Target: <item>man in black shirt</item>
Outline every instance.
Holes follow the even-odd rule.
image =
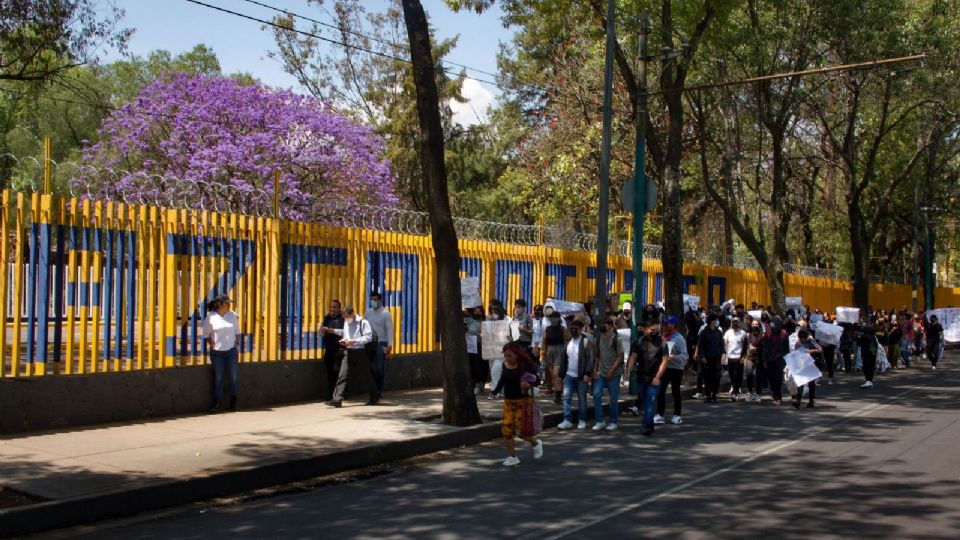
[[[933,370],[936,370],[937,365],[943,350],[942,340],[943,336],[943,328],[936,315],[932,315],[929,320],[926,331],[926,338],[927,342],[926,349],[927,358],[931,363]]]
[[[711,313],[708,317],[707,326],[699,335],[695,357],[700,360],[704,375],[707,396],[706,402],[716,402],[722,370],[721,363],[724,352],[723,332],[719,329],[719,316],[715,313]]]
[[[330,301],[328,314],[324,317],[320,331],[323,339],[324,354],[323,359],[326,369],[328,380],[328,399],[332,399],[333,394],[344,353],[339,342],[343,337],[344,320],[341,313],[341,304],[339,300],[334,299]]]
[[[631,351],[624,377],[629,378],[635,365],[637,370],[638,400],[643,406],[642,434],[648,436],[652,434],[654,429],[654,422],[661,379],[669,363],[668,357],[664,355],[664,343],[659,331],[659,324],[655,321],[645,321],[640,322],[641,338],[631,345]]]

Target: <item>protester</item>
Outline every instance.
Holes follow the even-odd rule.
[[[877,365],[877,353],[879,346],[875,334],[875,328],[871,325],[866,325],[855,335],[855,339],[859,347],[862,361],[862,367],[865,381],[860,388],[874,388],[874,382],[873,381]]]
[[[929,323],[926,329],[926,352],[928,361],[930,361],[932,369],[936,371],[938,362],[941,358],[943,353],[943,344],[944,330],[935,314],[930,317]]]
[[[751,329],[746,342],[747,351],[744,366],[748,393],[747,402],[761,402],[761,398],[763,385],[762,381],[765,375],[765,371],[763,368],[763,348],[764,334],[763,329],[759,320],[753,320],[751,323]]]
[[[369,397],[367,405],[372,405],[378,402],[380,395],[373,377],[373,371],[370,367],[371,361],[367,345],[373,342],[373,333],[368,320],[359,317],[351,306],[345,306],[343,310],[344,323],[343,338],[339,344],[346,349],[346,357],[341,363],[341,367],[333,397],[327,404],[337,408],[341,408],[347,386],[351,367],[355,368],[368,373]]]
[[[532,327],[531,350],[533,358],[538,359],[540,356],[540,346],[542,339],[543,330],[548,322],[544,316],[544,306],[539,304],[534,306],[532,320]]]
[[[722,371],[721,363],[724,355],[724,336],[719,327],[720,323],[718,313],[712,313],[708,316],[706,328],[700,333],[695,357],[699,360],[704,376],[706,396],[706,403],[716,403]]]
[[[230,403],[230,410],[237,410],[238,351],[237,346],[237,339],[240,333],[240,327],[237,314],[231,310],[232,301],[225,295],[219,295],[208,304],[208,314],[203,324],[202,333],[207,343],[211,362],[214,372],[213,404],[210,410],[211,414],[221,411],[224,379],[228,376]]]
[[[617,318],[616,323],[616,329],[631,329],[633,325],[632,310],[632,304],[629,302],[625,302],[621,308],[621,312]]]
[[[783,327],[782,319],[778,316],[773,316],[770,321],[770,328],[765,335],[763,346],[765,369],[773,399],[773,404],[779,406],[782,402],[783,370],[785,366],[784,356],[789,353],[788,336]]]
[[[323,361],[326,369],[328,389],[326,400],[332,400],[337,378],[344,353],[343,349],[340,344],[343,334],[344,319],[341,313],[341,304],[339,300],[335,299],[330,301],[328,314],[324,316],[320,330],[324,351]]]
[[[802,328],[798,330],[798,340],[794,350],[804,350],[813,357],[818,368],[822,365],[816,360],[822,356],[822,349],[818,342],[810,335],[808,329]],[[807,408],[813,408],[815,399],[816,381],[811,381],[806,386],[808,394],[808,399]],[[794,402],[794,407],[799,410],[804,393],[804,386],[798,386]]]
[[[592,375],[593,381],[592,395],[594,404],[595,424],[592,430],[597,431],[604,429],[614,431],[618,428],[619,394],[623,354],[621,342],[615,328],[616,323],[613,318],[607,318],[601,322],[601,330],[595,338],[596,349],[595,354],[596,360]],[[605,387],[609,397],[609,423],[605,422],[604,410],[602,403],[602,396]]]
[[[527,303],[523,298],[514,301],[514,313],[513,320],[519,323],[518,328],[519,335],[516,340],[529,351],[531,350],[533,334],[533,320],[526,311]]]
[[[915,327],[906,310],[902,310],[903,321],[900,325],[901,335],[901,341],[900,354],[905,368],[910,368],[915,340]]]
[[[493,358],[484,358],[488,363],[490,378],[491,390],[498,385],[502,370],[503,360],[502,356],[498,356]],[[493,321],[505,321],[509,322],[510,318],[506,316],[502,301],[495,299],[491,301],[488,320]],[[502,397],[492,390],[488,396],[489,401]]]
[[[592,338],[583,331],[585,325],[579,320],[573,320],[569,326],[570,339],[564,348],[559,372],[563,374],[562,388],[563,420],[557,427],[562,430],[573,428],[572,403],[573,392],[577,394],[579,415],[577,429],[586,429],[587,405],[586,395],[588,386],[591,382],[595,359],[595,348]]]
[[[673,399],[673,416],[669,422],[673,424],[682,424],[681,407],[682,403],[681,386],[684,371],[689,358],[686,340],[677,330],[679,319],[674,315],[668,315],[663,320],[663,335],[665,350],[665,358],[668,362],[668,366],[662,377],[657,399],[657,414],[654,420],[654,424],[665,424],[665,416],[666,390],[668,383],[671,388]]]
[[[554,392],[554,403],[561,404],[562,387],[562,380],[563,376],[560,370],[565,348],[571,337],[567,329],[562,326],[560,313],[555,311],[549,305],[544,309],[550,324],[543,331],[543,338],[540,346],[541,360],[545,367],[547,392]]]
[[[471,379],[474,385],[474,395],[481,395],[488,375],[489,366],[482,357],[481,327],[484,317],[482,308],[474,308],[473,310],[469,310],[465,318],[468,360],[470,367]]]
[[[383,391],[385,381],[386,359],[392,355],[394,327],[390,311],[384,307],[383,299],[380,293],[375,291],[370,296],[369,308],[365,314],[364,318],[369,324],[373,334],[371,350],[370,369],[376,392],[371,404],[377,403]]]
[[[659,333],[659,324],[655,321],[642,321],[641,328],[642,333],[641,338],[632,345],[626,373],[631,374],[635,366],[637,370],[638,398],[642,405],[642,422],[641,433],[646,436],[652,435],[654,431],[656,407],[660,391],[661,380],[668,368],[669,361],[664,352],[664,345],[663,340]]]
[[[743,355],[744,345],[747,339],[747,333],[740,329],[740,319],[734,318],[730,323],[730,329],[723,334],[723,341],[724,351],[723,360],[727,365],[727,374],[730,378],[730,401],[736,401],[740,394],[740,388],[743,384]]]
[[[522,423],[524,419],[524,413],[533,402],[532,391],[540,382],[535,361],[523,345],[516,342],[509,342],[503,348],[504,367],[494,393],[502,393],[504,397],[503,403],[502,426],[501,430],[508,456],[503,462],[503,466],[514,466],[520,463],[516,455],[514,439],[520,437],[531,445],[534,459],[540,459],[543,454],[543,441],[532,436],[522,437]]]

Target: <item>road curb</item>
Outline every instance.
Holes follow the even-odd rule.
[[[0,537],[24,535],[133,515],[242,493],[383,464],[493,440],[500,436],[500,421],[493,421],[482,424],[408,440],[368,446],[238,470],[226,471],[198,477],[68,499],[49,501],[32,505],[0,510]],[[562,412],[544,413],[544,429],[556,427],[563,419]],[[619,400],[619,411],[625,411],[635,402],[632,398]],[[690,399],[694,392],[694,388],[683,388],[684,399]],[[590,405],[588,417],[592,417],[593,409]]]

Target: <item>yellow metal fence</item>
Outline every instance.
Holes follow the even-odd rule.
[[[200,330],[208,302],[219,293],[231,295],[241,322],[241,361],[246,362],[315,360],[321,356],[320,327],[329,301],[335,298],[363,313],[370,291],[380,290],[395,322],[394,349],[397,355],[437,350],[435,264],[428,236],[354,229],[196,210],[179,210],[2,191],[0,261],[0,317],[6,324],[0,335],[0,377],[96,373],[189,366],[205,362],[205,351]],[[507,303],[522,297],[531,305],[550,297],[577,301],[590,297],[594,289],[595,254],[540,246],[526,246],[471,240],[461,240],[461,275],[479,277],[484,303],[497,297]],[[769,290],[762,272],[686,263],[683,290],[715,305],[728,298],[769,304]],[[851,302],[851,284],[827,278],[786,275],[787,294],[826,311]],[[908,286],[873,285],[870,302],[884,308],[909,305],[912,293]],[[647,260],[641,280],[641,294],[649,303],[664,296],[660,261]],[[609,273],[610,292],[629,290],[633,280],[629,258],[612,256]],[[938,303],[956,305],[960,289],[937,289]]]

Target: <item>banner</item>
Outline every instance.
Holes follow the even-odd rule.
[[[563,315],[577,314],[584,310],[584,306],[582,303],[570,302],[559,300],[548,300],[548,302],[552,302],[555,310]]]
[[[948,343],[955,343],[960,342],[960,308],[939,308],[927,312],[928,318],[933,315],[937,316],[938,320],[944,329],[944,340]]]
[[[762,315],[762,311],[760,310],[750,310],[747,313],[752,319],[760,321]]]
[[[804,350],[796,350],[785,356],[786,367],[790,375],[798,387],[802,386],[821,377],[822,374],[815,364],[814,358]]]
[[[859,308],[847,307],[842,307],[838,306],[836,309],[837,316],[835,321],[839,322],[853,323],[854,324],[859,323],[860,317],[859,312],[860,312]]]
[[[816,338],[821,344],[826,344],[836,346],[840,346],[840,337],[843,331],[842,327],[823,321],[815,325],[814,329]]]
[[[502,347],[511,341],[511,321],[483,321],[481,324],[481,340],[482,358],[485,360],[498,359],[503,357]]]
[[[475,277],[462,277],[461,283],[462,308],[471,308],[481,306],[483,306],[479,291],[479,278]]]
[[[697,311],[700,301],[700,297],[698,296],[683,294],[683,302],[685,306],[689,306],[689,309],[693,311]]]

